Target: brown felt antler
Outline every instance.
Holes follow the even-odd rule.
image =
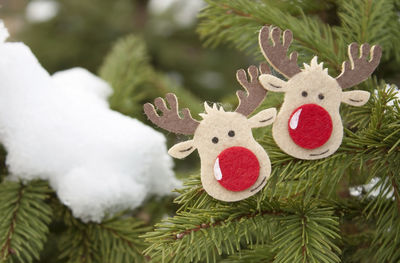
[[[362,44],[360,49],[358,43],[351,43],[348,48],[348,54],[350,62],[348,61],[343,62],[342,67],[342,72],[336,79],[342,89],[350,88],[350,87],[354,86],[368,78],[379,64],[382,53],[382,50],[380,46],[373,46],[371,49],[369,43]],[[368,61],[367,59],[370,54],[371,59]]]
[[[162,116],[158,115],[154,107],[151,103],[146,103],[144,106],[144,110],[149,120],[161,128],[177,134],[182,134],[189,135],[194,134],[199,122],[193,119],[190,113],[189,109],[185,108],[182,110],[183,118],[180,117],[178,111],[178,101],[176,96],[172,93],[166,94],[166,99],[171,109],[168,109],[165,102],[163,98],[157,97],[154,101],[155,106],[162,112]]]
[[[267,94],[267,90],[263,88],[258,79],[259,74],[258,70],[256,66],[253,65],[248,68],[248,74],[250,77],[250,81],[248,81],[245,70],[241,69],[237,71],[236,76],[238,81],[241,85],[247,92],[240,90],[237,91],[236,94],[239,100],[239,104],[235,111],[235,112],[240,113],[246,116],[250,115],[262,102]],[[265,63],[261,63],[259,68],[260,74],[266,74],[270,73],[269,67]]]
[[[284,30],[282,44],[280,40],[281,34],[281,30],[276,27],[272,27],[265,26],[260,30],[259,37],[259,44],[261,48],[263,54],[272,67],[287,78],[290,78],[301,71],[297,64],[297,53],[295,52],[291,53],[289,57],[287,57],[287,52],[293,38],[292,32],[289,30]],[[272,44],[270,43],[270,39],[272,40]]]

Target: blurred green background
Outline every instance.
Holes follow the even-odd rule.
[[[18,0],[1,0],[0,16],[10,31],[12,41],[23,41],[29,46],[42,64],[50,73],[77,66],[83,67],[93,72],[97,73],[115,42],[120,38],[131,33],[143,39],[147,48],[149,62],[156,70],[164,73],[175,83],[189,90],[200,99],[218,101],[238,88],[235,77],[235,73],[237,69],[251,63],[249,58],[233,49],[222,46],[216,49],[204,48],[198,36],[195,31],[198,11],[206,4],[200,0],[118,0],[110,1],[88,0],[39,0],[34,1]]]

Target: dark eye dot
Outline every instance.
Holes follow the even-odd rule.
[[[303,97],[307,97],[308,95],[309,94],[305,91],[303,91],[302,94]]]
[[[228,134],[230,137],[234,137],[235,136],[235,132],[232,130],[231,129],[228,133]]]
[[[219,139],[217,137],[213,137],[212,140],[213,143],[216,144],[218,143]]]
[[[318,95],[318,97],[320,100],[324,99],[324,95],[322,93]]]

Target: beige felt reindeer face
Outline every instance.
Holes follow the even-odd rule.
[[[368,44],[363,44],[360,49],[356,43],[351,44],[348,49],[350,62],[344,62],[342,72],[338,77],[334,78],[328,75],[327,69],[323,69],[322,64],[317,64],[317,57],[313,58],[310,65],[304,65],[305,69],[300,69],[297,64],[297,53],[292,53],[288,58],[286,53],[292,40],[292,33],[287,29],[283,34],[282,44],[280,40],[281,32],[279,28],[270,28],[266,26],[261,29],[259,36],[259,42],[262,52],[272,67],[290,80],[284,81],[269,74],[264,74],[259,77],[260,82],[266,90],[285,93],[284,101],[273,127],[273,137],[279,147],[288,154],[300,159],[318,159],[326,157],[334,153],[341,144],[343,133],[342,121],[339,112],[341,102],[354,106],[362,106],[367,102],[370,96],[369,92],[358,90],[345,92],[341,90],[357,85],[370,76],[379,63],[381,55],[381,49],[378,45],[371,48]]]
[[[144,104],[145,114],[153,123],[162,128],[177,134],[194,135],[193,139],[175,145],[169,151],[170,156],[181,159],[185,157],[197,149],[201,160],[201,179],[203,187],[208,194],[219,200],[231,202],[244,199],[257,193],[265,184],[271,172],[271,167],[269,157],[262,147],[253,138],[251,129],[272,124],[276,115],[275,108],[265,109],[249,119],[246,117],[253,112],[265,98],[267,91],[259,84],[257,67],[251,65],[248,70],[250,78],[248,82],[245,70],[238,70],[237,75],[238,81],[248,92],[238,91],[237,95],[240,103],[235,112],[225,112],[222,107],[218,108],[215,104],[211,107],[205,102],[205,113],[200,114],[203,120],[199,121],[193,119],[188,109],[182,109],[183,118],[179,117],[177,99],[174,94],[167,94],[166,99],[170,106],[169,110],[162,98],[155,99],[154,104],[162,113],[162,117],[157,114],[153,105],[149,103]],[[260,66],[260,73],[268,73],[268,66],[264,64]]]

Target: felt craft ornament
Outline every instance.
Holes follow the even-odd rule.
[[[166,99],[170,106],[170,110],[166,105],[165,101],[159,97],[155,99],[154,104],[163,115],[158,115],[153,105],[147,102],[144,106],[145,115],[156,125],[171,132],[178,134],[194,135],[193,139],[175,145],[167,152],[172,156],[180,159],[185,157],[197,149],[201,160],[201,179],[203,187],[208,194],[216,199],[230,202],[242,200],[255,194],[265,185],[271,171],[271,165],[268,155],[252,136],[252,128],[262,127],[272,124],[276,116],[276,108],[265,109],[249,119],[246,117],[253,112],[265,98],[267,92],[260,84],[258,80],[259,73],[257,67],[251,66],[247,69],[251,80],[247,79],[246,72],[242,69],[237,72],[237,79],[247,92],[237,90],[237,96],[240,103],[234,112],[226,112],[215,104],[211,107],[204,103],[205,113],[199,114],[204,120],[198,121],[193,119],[188,109],[182,109],[182,119],[179,115],[177,97],[173,94],[167,94]],[[270,73],[267,64],[261,64],[260,73]]]
[[[370,94],[366,91],[357,90],[344,92],[343,90],[359,84],[370,76],[379,63],[382,52],[380,46],[370,46],[366,43],[359,48],[359,44],[353,43],[348,47],[349,61],[343,62],[341,74],[335,78],[328,75],[327,69],[323,69],[322,63],[318,65],[316,55],[311,61],[310,65],[304,64],[304,69],[300,69],[297,64],[297,53],[293,52],[287,58],[287,51],[292,40],[292,32],[288,30],[284,31],[281,41],[281,29],[264,26],[259,33],[259,43],[264,56],[272,67],[286,77],[288,81],[282,80],[270,74],[262,74],[259,78],[260,82],[264,88],[270,91],[285,93],[284,102],[273,125],[273,137],[278,146],[286,153],[296,158],[310,160],[324,158],[334,153],[341,144],[343,135],[343,126],[339,111],[341,102],[354,106],[362,106],[368,101]]]

